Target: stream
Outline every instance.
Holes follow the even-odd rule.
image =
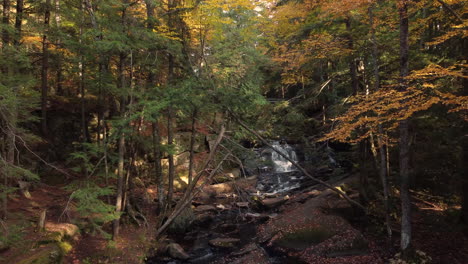
[[[188,230],[179,234],[170,234],[171,240],[181,246],[190,258],[184,260],[177,259],[166,254],[159,254],[147,260],[147,264],[160,263],[174,264],[185,263],[237,263],[233,261],[241,257],[252,251],[257,251],[267,256],[269,263],[297,263],[292,260],[286,258],[277,252],[273,252],[268,246],[257,241],[257,226],[277,216],[275,204],[264,206],[256,206],[244,201],[235,201],[232,197],[218,196],[208,204],[200,205],[194,209],[195,213],[195,219]],[[252,197],[256,197],[260,200],[268,199],[274,202],[279,199],[279,202],[289,194],[299,190],[308,180],[298,172],[290,162],[271,149],[258,149],[257,154],[262,161],[262,166],[257,167],[258,175],[256,181],[255,192],[248,194]],[[299,162],[298,156],[294,148],[285,142],[273,141],[273,147],[293,160]]]

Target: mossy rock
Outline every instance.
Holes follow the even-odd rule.
[[[195,216],[193,211],[190,207],[186,207],[174,220],[170,225],[168,231],[174,233],[184,233],[190,226],[195,219]]]
[[[286,248],[298,250],[302,250],[314,245],[320,244],[322,242],[333,236],[335,234],[330,230],[326,229],[322,227],[312,228],[302,229],[288,233],[283,236],[275,242],[278,246]]]
[[[39,244],[46,244],[56,242],[61,242],[64,237],[64,234],[60,232],[49,232],[43,235],[45,236],[39,241]]]
[[[50,244],[42,246],[38,248],[33,249],[29,252],[24,255],[28,257],[17,262],[17,264],[61,264],[63,259],[63,254],[62,250],[58,245],[54,243],[55,244]]]

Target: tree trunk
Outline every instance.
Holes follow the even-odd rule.
[[[57,56],[56,61],[57,65],[56,82],[56,94],[61,95],[63,95],[62,78],[62,55],[59,50],[58,52],[57,50]],[[56,27],[60,30],[61,23],[60,8],[60,0],[54,0],[55,2],[55,19]],[[60,38],[57,38],[56,42],[56,46],[60,48],[61,42]]]
[[[24,1],[25,0],[17,0],[16,5],[16,9],[15,28],[15,32],[14,45],[18,47],[20,44],[22,28],[23,17]]]
[[[161,146],[161,142],[159,132],[158,125],[156,121],[152,122],[153,145],[154,164],[155,172],[155,176],[158,194],[158,208],[161,213],[164,208],[164,193],[162,169],[161,161],[162,155],[160,147]]]
[[[5,28],[5,29],[2,30],[2,47],[3,49],[9,44],[10,40],[10,36],[9,32],[7,28],[9,26],[10,14],[10,0],[3,0],[2,22],[2,23]]]
[[[400,137],[399,142],[399,156],[400,178],[400,194],[402,211],[401,222],[401,241],[400,248],[404,256],[407,255],[411,248],[412,231],[411,220],[411,205],[409,189],[409,153],[410,149],[409,134],[409,120],[401,120],[399,126]],[[409,72],[409,49],[408,34],[409,29],[408,6],[408,0],[400,0],[398,4],[400,24],[400,66],[401,88],[403,90],[407,89],[405,78]]]
[[[169,107],[167,115],[167,121],[168,139],[167,143],[169,148],[170,148],[168,155],[168,190],[166,206],[170,209],[172,201],[173,196],[174,186],[175,170],[174,161],[174,157],[172,148],[173,144],[173,135],[172,122],[173,124],[172,117],[172,109],[173,108]]]
[[[46,0],[45,4],[44,25],[44,32],[42,38],[42,60],[41,83],[41,127],[43,136],[47,136],[47,111],[48,89],[48,77],[49,61],[48,38],[48,33],[50,18],[50,8],[51,2],[50,0]]]
[[[194,149],[196,132],[195,127],[196,124],[197,110],[195,107],[192,114],[192,123],[191,132],[190,151],[188,175],[188,184],[190,185],[192,181],[193,176],[194,162]]]
[[[169,165],[168,174],[168,192],[166,205],[168,208],[172,206],[171,205],[173,194],[173,189],[175,173],[174,162],[174,156],[171,149],[168,154],[168,167]],[[173,123],[173,112],[172,105],[171,102],[167,110],[168,147],[171,148],[173,143],[173,133],[172,129]],[[175,65],[174,58],[173,54],[169,53],[168,56],[168,83],[173,83],[175,80]],[[169,30],[175,31],[175,26],[174,19],[173,10],[177,5],[175,0],[169,0],[167,5],[169,10],[168,21]]]
[[[125,134],[122,127],[120,132],[118,144],[118,181],[117,185],[116,206],[116,213],[119,214],[122,212],[122,204],[124,181],[125,177],[124,172],[124,167],[125,145]],[[121,90],[125,89],[125,79],[124,70],[125,56],[122,52],[120,55],[119,67],[119,87]],[[113,223],[113,241],[118,237],[119,231],[120,219],[116,219]],[[121,100],[120,109],[120,114],[122,118],[125,118],[126,107],[125,104],[125,96],[122,96]]]
[[[357,75],[357,69],[353,54],[351,54],[349,60],[349,67],[350,71],[351,83],[352,91],[353,95],[357,95],[359,89],[359,85]],[[345,21],[347,31],[348,47],[352,52],[354,48],[351,25],[351,18],[348,16]]]
[[[462,183],[462,202],[461,217],[463,222],[468,225],[468,161],[467,163],[468,157],[468,122],[462,122],[462,129],[463,137],[461,143],[462,149],[462,153],[460,163],[461,161]],[[462,51],[463,52],[462,57],[465,61],[468,59],[468,39],[465,38],[461,40]],[[468,78],[463,78],[463,85],[462,96],[468,96]],[[468,75],[468,71],[465,67],[464,75],[466,76]]]
[[[386,149],[387,147],[384,141],[383,136],[383,128],[381,124],[378,124],[378,130],[377,141],[379,149],[379,156],[380,160],[379,165],[379,177],[382,185],[383,191],[383,200],[385,211],[385,218],[387,234],[390,239],[392,235],[391,222],[390,212],[389,197],[389,189],[387,172],[386,167],[387,162]],[[368,9],[371,32],[372,51],[371,55],[373,67],[374,81],[374,91],[378,91],[380,88],[380,77],[378,65],[379,59],[377,42],[375,34],[375,29],[373,9],[375,8],[375,4],[373,4]]]

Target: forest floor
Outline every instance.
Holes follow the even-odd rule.
[[[48,246],[40,242],[44,240],[44,233],[37,232],[37,223],[42,210],[47,209],[47,222],[57,223],[62,222],[71,222],[64,210],[69,202],[70,193],[63,190],[61,186],[50,186],[42,184],[30,191],[31,197],[27,198],[20,194],[10,196],[9,205],[10,218],[5,222],[7,227],[18,226],[19,230],[9,230],[19,234],[11,248],[0,253],[0,263],[20,263],[33,254],[39,248]],[[383,228],[381,223],[376,223],[371,219],[363,219],[362,215],[355,217],[344,207],[337,206],[343,202],[335,199],[335,205],[318,210],[306,211],[300,211],[315,202],[316,197],[302,193],[291,197],[287,204],[282,205],[277,211],[279,219],[287,217],[302,219],[313,215],[317,219],[321,217],[330,222],[330,216],[337,215],[347,220],[351,226],[363,235],[368,244],[367,253],[355,256],[343,257],[337,256],[323,259],[307,256],[307,250],[294,252],[290,255],[300,255],[300,261],[306,263],[385,263],[397,253],[399,240],[398,223],[394,224],[394,238],[390,243],[383,234]],[[413,217],[414,237],[413,244],[415,248],[428,254],[432,259],[431,263],[466,264],[468,257],[468,234],[457,222],[455,216],[457,208],[448,208],[431,201],[424,200],[418,194],[414,193],[413,202],[414,209]],[[153,240],[156,218],[154,207],[143,207],[143,211],[148,219],[149,227],[140,227],[125,222],[118,239],[114,242],[110,242],[97,234],[89,234],[83,233],[71,240],[72,247],[64,259],[66,263],[144,263],[155,245]],[[228,261],[233,252],[227,252],[225,260]],[[154,193],[149,187],[146,191]],[[274,255],[281,254],[275,250]],[[111,229],[109,224],[105,229]],[[255,255],[247,255],[253,258]]]

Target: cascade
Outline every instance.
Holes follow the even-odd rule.
[[[274,168],[275,172],[288,172],[295,171],[296,169],[292,163],[288,160],[277,153],[277,152],[273,151],[272,154],[272,161],[274,164]],[[273,148],[290,158],[292,160],[296,162],[298,162],[297,154],[296,153],[292,147],[285,142],[279,143],[281,142],[275,141],[272,144]]]

